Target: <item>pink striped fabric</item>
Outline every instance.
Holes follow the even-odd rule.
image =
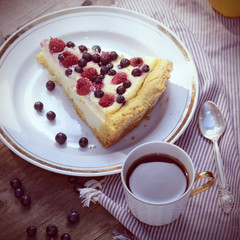
[[[240,161],[239,157],[240,141],[240,96],[239,92],[240,78],[240,18],[225,18],[212,9],[207,0],[197,1],[176,0],[160,1],[150,0],[146,1],[142,0],[117,0],[117,6],[141,12],[158,20],[174,31],[184,43],[192,55],[198,70],[200,87],[199,102],[195,115],[189,126],[176,144],[184,149],[193,159],[196,171],[209,170],[217,175],[215,165],[213,148],[212,143],[201,136],[198,126],[198,112],[201,105],[208,100],[212,100],[219,106],[227,123],[227,128],[219,143],[224,163],[225,173],[235,199],[234,208],[228,216],[218,207],[218,188],[217,184],[207,192],[198,195],[190,200],[184,213],[174,222],[168,225],[160,227],[152,227],[139,222],[130,212],[126,204],[119,174],[106,177],[102,192],[98,201],[114,216],[139,239],[147,240],[164,239],[202,239],[235,240],[240,239]]]

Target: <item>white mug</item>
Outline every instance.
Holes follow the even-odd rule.
[[[215,179],[212,173],[207,171],[202,172],[195,174],[195,170],[191,159],[186,152],[177,146],[173,144],[164,142],[149,142],[138,146],[131,151],[127,156],[123,165],[121,172],[121,178],[124,189],[125,194],[128,205],[133,215],[139,220],[144,223],[155,226],[159,226],[164,225],[170,223],[179,217],[184,210],[190,197],[201,192],[205,191],[214,185]],[[137,160],[143,156],[147,156],[152,154],[162,154],[170,157],[176,159],[184,165],[184,168],[188,174],[188,182],[186,190],[182,194],[178,196],[174,199],[158,202],[144,199],[140,196],[136,196],[130,189],[127,182],[127,175],[129,175],[129,169]],[[198,180],[204,178],[210,179],[208,182],[200,186],[193,188],[194,183]],[[143,174],[146,176],[152,173],[145,171],[147,172]],[[144,172],[144,166],[143,169]]]

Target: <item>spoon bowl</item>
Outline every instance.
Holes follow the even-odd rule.
[[[206,101],[202,106],[199,113],[199,125],[202,135],[213,142],[215,152],[216,156],[216,166],[218,175],[219,197],[219,204],[225,213],[229,214],[233,208],[234,200],[233,196],[229,190],[229,186],[226,180],[224,173],[222,158],[219,150],[217,142],[220,137],[224,132],[226,127],[224,120],[220,111],[216,105],[210,101]]]
[[[213,141],[216,140],[216,142],[223,133],[224,133],[226,126],[226,125],[223,118],[221,113],[217,106],[212,102],[210,101],[206,101],[208,102],[205,102],[200,110],[199,117],[199,124],[201,132],[205,137]]]

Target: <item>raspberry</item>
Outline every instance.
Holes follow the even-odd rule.
[[[133,57],[135,58],[131,58],[130,61],[130,65],[134,67],[139,66],[140,66],[144,63],[143,62],[142,58],[138,57]]]
[[[79,95],[83,96],[89,94],[91,90],[91,82],[86,78],[81,78],[77,80],[76,90]]]
[[[120,72],[116,74],[113,78],[111,82],[113,84],[119,84],[127,80],[127,74],[123,72]]]
[[[114,95],[110,94],[104,94],[103,96],[99,101],[99,105],[103,107],[107,107],[111,106],[114,102]]]
[[[108,52],[102,51],[102,54],[100,55],[106,55],[110,57],[110,53]]]
[[[63,42],[61,39],[55,38],[51,38],[49,44],[49,49],[50,53],[54,53],[61,52],[64,50],[65,46],[64,40]]]
[[[97,70],[95,68],[89,67],[91,68],[86,68],[81,75],[81,76],[90,79],[88,80],[92,80],[93,77],[98,75]]]
[[[92,85],[94,91],[98,89],[101,90],[103,88],[104,84],[102,83],[99,84],[95,82],[93,82]]]
[[[66,68],[70,67],[70,66],[78,64],[78,57],[67,51],[63,52],[62,55],[64,55],[64,58],[62,62],[63,66]]]

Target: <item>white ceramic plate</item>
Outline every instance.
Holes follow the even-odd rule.
[[[0,49],[0,121],[1,125],[0,132],[2,141],[13,151],[24,159],[42,168],[62,174],[85,176],[96,176],[112,174],[120,172],[122,164],[127,153],[136,146],[144,142],[156,140],[173,142],[181,135],[188,125],[194,113],[198,96],[198,78],[195,66],[190,55],[179,39],[165,26],[151,18],[131,11],[109,7],[79,7],[56,12],[37,19],[24,26],[11,36]],[[40,50],[40,41],[51,36],[61,38],[67,41],[72,40],[76,45],[84,44],[89,47],[97,44],[101,46],[103,50],[114,50],[124,54],[128,57],[150,55],[172,60],[174,68],[166,90],[150,115],[149,119],[143,120],[139,127],[127,135],[118,143],[106,149],[101,146],[87,125],[80,120],[66,95],[58,85],[53,92],[48,92],[45,86],[49,76],[47,70],[37,62],[35,57]],[[59,146],[55,141],[55,136],[60,131],[66,133],[68,138],[66,146]],[[78,141],[82,136],[86,136],[90,142],[88,148],[82,149],[78,146]],[[38,114],[33,107],[35,101],[41,101],[45,104],[43,114]],[[45,115],[50,109],[58,115],[53,123],[48,121]]]

